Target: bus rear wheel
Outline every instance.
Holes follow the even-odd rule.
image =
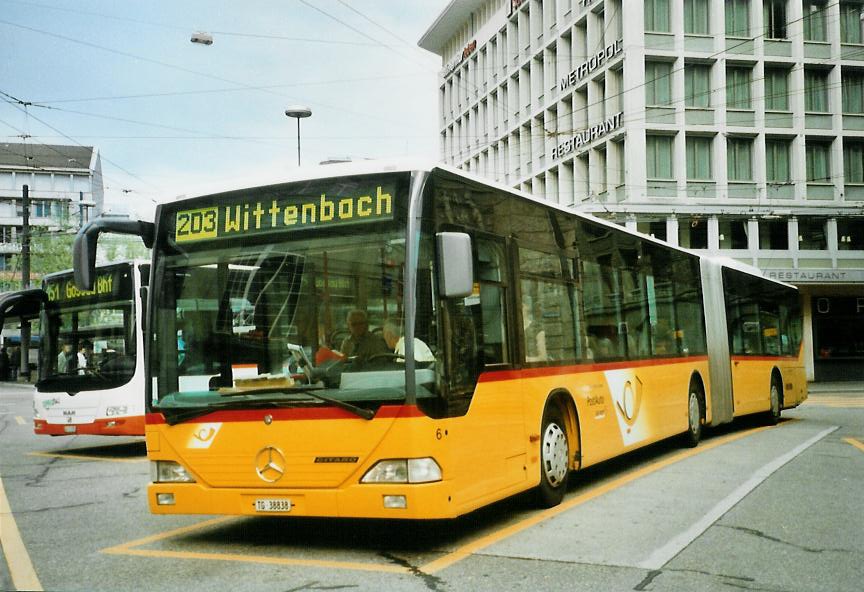
[[[561,503],[566,490],[569,473],[569,444],[563,415],[559,408],[554,403],[550,403],[544,413],[541,426],[540,477],[540,483],[537,489],[538,504],[544,507],[552,507]]]
[[[775,425],[780,421],[781,413],[782,401],[781,403],[782,384],[776,375],[772,377],[770,391],[770,406],[769,411],[765,413],[765,420],[768,425]]]
[[[688,419],[688,428],[684,436],[685,445],[689,447],[696,447],[699,443],[701,439],[703,426],[703,415],[701,399],[701,392],[698,385],[694,382],[691,382],[688,395],[688,405],[687,409]]]

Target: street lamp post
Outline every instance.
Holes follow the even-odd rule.
[[[285,115],[289,117],[297,119],[297,163],[300,167],[300,118],[307,118],[311,116],[312,112],[310,108],[303,106],[296,105],[290,107],[285,110]]]

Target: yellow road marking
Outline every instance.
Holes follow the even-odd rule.
[[[854,438],[844,438],[844,441],[853,446],[864,452],[864,443]]]
[[[418,569],[424,573],[431,574],[449,567],[482,549],[580,505],[657,471],[684,460],[722,445],[768,429],[768,427],[760,427],[741,433],[732,434],[695,448],[680,452],[666,459],[644,467],[605,484],[599,485],[574,498],[570,499],[555,507],[537,513],[491,534],[483,536],[462,546],[438,559],[424,565]]]
[[[0,541],[14,586],[18,590],[34,590],[39,591],[43,590],[20,534],[3,487],[2,479],[0,479]]]
[[[408,569],[403,567],[353,562],[293,559],[256,555],[251,556],[233,553],[214,553],[135,549],[141,546],[232,521],[240,520],[239,517],[229,516],[207,520],[199,523],[153,535],[105,549],[100,552],[108,554],[128,555],[163,558],[190,559],[207,559],[212,560],[302,566],[306,566],[395,573],[410,573]]]
[[[19,426],[20,425],[26,425],[26,421],[20,416],[16,416],[15,419]]]
[[[807,399],[806,404],[829,407],[842,408],[864,408],[864,398],[860,397],[828,396],[811,396]]]
[[[455,550],[420,567],[421,572],[430,574],[449,567],[476,552],[490,545],[647,475],[686,459],[770,428],[762,427],[720,437],[697,448],[680,452],[668,458],[637,470],[605,484],[597,486],[574,498],[566,501],[557,507],[532,514],[527,518],[488,535],[482,536],[459,547]],[[140,549],[141,546],[243,518],[235,516],[228,516],[213,519],[142,538],[101,550],[102,553],[160,558],[193,559],[332,568],[391,573],[410,573],[410,569],[400,566],[367,563],[285,558],[257,555],[246,555],[234,553],[215,553]],[[791,423],[796,420],[790,420],[784,423]]]
[[[35,456],[53,458],[71,459],[92,461],[107,462],[140,463],[147,462],[147,458],[122,458],[77,454],[70,454],[59,452],[55,453],[45,452],[28,452],[27,456]]]

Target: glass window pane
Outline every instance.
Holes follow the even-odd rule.
[[[672,142],[673,138],[669,136],[654,136],[648,135],[646,138],[647,177],[655,179],[673,179],[672,154]]]
[[[684,30],[685,34],[700,34],[705,35],[709,34],[709,0],[684,0]]]
[[[752,181],[752,141],[747,138],[727,138],[727,173],[729,180],[736,181]]]
[[[710,101],[710,66],[698,64],[685,65],[685,105],[689,107],[696,107],[705,108],[709,107]]]
[[[712,139],[707,137],[689,136],[686,139],[687,178],[691,180],[708,180],[712,179],[712,166],[711,147]]]
[[[765,108],[769,110],[781,110],[785,111],[789,109],[788,96],[788,71],[784,69],[778,69],[766,69],[765,74]]]
[[[824,0],[804,2],[803,8],[804,16],[803,22],[804,26],[804,37],[805,41],[826,41],[825,12],[825,4]]]
[[[789,142],[785,140],[766,140],[766,177],[768,182],[781,183],[785,183],[790,181],[789,153]]]
[[[831,181],[830,172],[830,144],[817,142],[807,143],[806,150],[806,178],[808,182],[827,183]]]

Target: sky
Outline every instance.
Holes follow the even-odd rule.
[[[450,0],[71,0],[0,0],[0,142],[26,142],[95,146],[101,154],[107,208],[151,220],[156,203],[200,193],[203,186],[234,177],[290,175],[297,168],[297,121],[283,115],[288,106],[305,105],[313,115],[300,123],[302,165],[313,165],[330,158],[438,157],[437,86],[440,58],[417,47],[417,42]],[[212,35],[213,45],[191,44],[190,37],[199,30]]]

